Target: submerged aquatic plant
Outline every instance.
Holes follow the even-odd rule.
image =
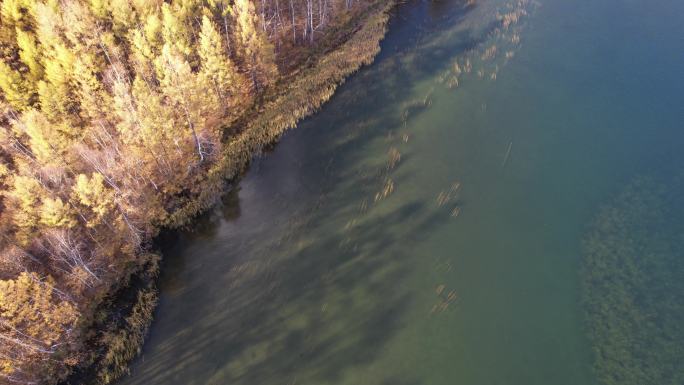
[[[390,195],[391,195],[394,190],[394,183],[391,178],[387,178],[381,191],[380,191],[375,194],[374,201],[378,202],[386,198]]]
[[[459,85],[459,81],[457,76],[452,76],[447,83],[447,87],[450,89],[457,88]]]
[[[387,165],[387,171],[392,171],[390,170],[394,169],[401,159],[401,154],[398,149],[394,148],[396,147],[391,147],[389,151],[388,152],[388,157],[389,157]]]
[[[457,300],[458,296],[455,290],[450,290],[445,296],[446,286],[443,284],[441,284],[436,287],[435,292],[438,298],[437,304],[436,302],[431,309],[430,314],[439,313],[443,312],[447,309],[449,305]]]
[[[497,52],[498,49],[496,45],[491,46],[485,50],[481,57],[481,61],[482,59],[483,61],[492,59],[496,56]]]
[[[606,385],[684,385],[684,295],[684,210],[678,193],[683,185],[681,180],[663,186],[645,178],[632,184],[608,206],[603,208],[594,221],[584,243],[585,252],[581,276],[588,331],[595,357],[595,370],[600,382]]]

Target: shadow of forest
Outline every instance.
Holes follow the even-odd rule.
[[[386,143],[387,148],[401,145],[400,131],[407,130],[401,107],[411,102],[416,82],[434,77],[454,55],[471,50],[488,38],[490,30],[479,36],[467,28],[436,50],[428,37],[446,25],[455,26],[475,8],[456,1],[456,11],[429,10],[449,2],[404,4],[394,19],[409,15],[419,6],[425,17],[408,29],[389,34],[382,47],[391,46],[418,32],[424,38],[398,52],[384,51],[377,62],[344,85],[326,106],[326,113],[305,120],[296,131],[286,135],[267,160],[256,159],[248,173],[275,192],[284,179],[297,181],[294,192],[273,193],[263,202],[251,196],[242,197],[241,184],[226,195],[218,208],[197,219],[191,231],[163,234],[158,241],[163,254],[160,307],[142,358],[134,365],[133,374],[121,383],[140,384],[323,384],[340,382],[349,368],[369,366],[385,351],[388,342],[404,327],[405,316],[416,300],[405,283],[410,278],[416,257],[407,245],[417,244],[449,219],[448,211],[436,210],[433,203],[412,199],[373,199],[389,178],[399,187],[412,182],[402,168],[412,155],[404,154],[397,166],[388,167],[385,151],[370,159],[362,149],[368,143]],[[241,226],[262,212],[272,216],[246,234],[226,234],[226,226]],[[416,385],[421,381],[387,373],[377,384]],[[412,112],[408,119],[414,119],[430,106]],[[307,151],[297,152],[301,143]],[[243,207],[249,199],[250,211]],[[266,180],[277,170],[277,177]]]

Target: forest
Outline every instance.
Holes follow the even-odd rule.
[[[248,127],[272,125],[291,126],[331,95],[334,83],[377,52],[377,44],[369,44],[367,53],[354,46],[343,52],[354,60],[330,53],[358,30],[373,7],[390,2],[373,0],[1,0],[0,13],[0,383],[35,384],[59,383],[77,370],[102,360],[96,382],[107,383],[125,371],[125,363],[140,347],[122,345],[141,341],[155,302],[153,290],[141,292],[128,314],[107,314],[102,306],[142,271],[153,277],[159,257],[152,250],[152,241],[162,228],[181,226],[214,200],[224,187],[222,169],[239,166],[226,165],[226,155],[245,142],[239,135]],[[315,75],[332,81],[312,82],[301,74],[318,58],[328,57],[328,70]],[[144,325],[125,333],[102,326],[112,319],[118,324]],[[278,135],[258,134],[255,140],[263,144]],[[273,112],[272,105],[287,110],[289,115]],[[386,18],[376,19],[376,27],[383,30]],[[247,158],[256,146],[246,146]],[[311,83],[312,94],[301,86]]]

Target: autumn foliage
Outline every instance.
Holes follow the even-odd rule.
[[[254,115],[265,95],[284,82],[290,82],[320,44],[331,43],[326,38],[374,3],[348,0],[172,0],[0,0],[0,382],[32,384],[55,383],[90,359],[86,340],[94,338],[90,329],[95,322],[98,306],[154,257],[146,251],[161,226],[181,223],[198,210],[187,210],[200,195],[206,197],[207,178],[223,159],[233,135],[245,126],[245,117]],[[150,306],[146,304],[144,314],[151,314]]]

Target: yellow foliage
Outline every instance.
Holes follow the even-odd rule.
[[[19,132],[24,132],[29,138],[29,142],[34,155],[42,164],[50,164],[54,162],[60,162],[61,155],[66,151],[69,144],[67,139],[63,134],[63,130],[59,130],[57,126],[49,122],[43,113],[34,109],[30,109],[24,113],[20,121],[15,122],[15,130]]]
[[[35,272],[22,272],[16,279],[0,280],[0,319],[2,323],[0,327],[3,336],[13,341],[16,350],[26,349],[28,354],[45,353],[56,351],[58,347],[58,343],[66,338],[78,319],[79,313],[75,306],[70,302],[55,298],[54,281],[49,277],[43,281]],[[13,371],[16,363],[9,355],[1,355],[0,364],[4,371]]]
[[[94,226],[101,222],[104,217],[114,208],[114,191],[106,187],[103,175],[95,171],[90,178],[84,174],[79,174],[76,180],[76,183],[73,188],[73,195],[80,203],[90,208],[96,217],[89,225]]]
[[[92,13],[97,17],[101,19],[107,19],[109,12],[109,0],[90,0],[89,3],[90,3],[89,7]]]
[[[146,17],[144,26],[144,30],[145,36],[153,48],[158,52],[163,44],[162,29],[162,22],[157,13],[153,13]]]
[[[152,74],[152,63],[156,55],[153,50],[154,48],[147,39],[142,31],[138,29],[134,29],[129,38],[131,46],[132,60],[136,66],[137,72],[146,78],[151,78]]]
[[[254,5],[251,0],[235,0],[233,7],[233,12],[236,22],[236,28],[238,37],[242,51],[242,56],[250,73],[253,86],[256,90],[260,90],[274,82],[278,73],[277,67],[275,63],[275,57],[273,45],[269,42],[265,32],[258,25],[258,20],[255,10]]]
[[[38,224],[40,216],[38,206],[40,202],[40,197],[45,193],[37,180],[31,177],[18,175],[13,178],[13,183],[7,195],[13,202],[13,215],[12,222],[17,228],[17,232],[16,236],[19,242],[23,244],[29,241],[35,228]]]
[[[164,3],[161,8],[162,12],[162,35],[164,39],[164,43],[171,46],[187,60],[189,60],[193,52],[192,48],[190,46],[190,33],[187,26],[178,16],[169,3]]]
[[[73,121],[74,116],[70,113],[75,110],[75,104],[78,102],[73,98],[72,83],[76,58],[75,54],[62,43],[55,43],[54,49],[49,51],[45,61],[45,74],[44,76],[47,81],[41,81],[38,86],[38,91],[40,99],[41,109],[50,119],[56,121],[69,119]]]
[[[5,100],[14,108],[20,111],[28,107],[31,94],[30,89],[20,74],[3,61],[0,60],[0,90],[2,90]]]
[[[73,72],[73,66],[76,59],[74,52],[68,48],[62,43],[55,45],[55,46],[48,61],[47,60],[45,71],[45,78],[51,83],[57,85],[66,85],[69,81]]]
[[[115,32],[119,33],[123,33],[133,26],[136,21],[135,10],[129,0],[109,0],[110,2],[109,7],[111,11]]]
[[[105,90],[101,82],[97,76],[98,66],[95,59],[91,53],[83,53],[74,61],[74,77],[78,87],[76,93],[79,99],[81,110],[81,114],[84,120],[90,119],[95,120],[101,118],[106,117],[109,109],[103,108],[105,106],[110,106],[112,102],[111,97]]]
[[[4,163],[0,162],[0,182],[2,182],[6,176],[7,177],[9,174],[9,170],[7,166]]]
[[[60,9],[63,19],[63,23],[62,27],[65,38],[64,42],[68,42],[75,52],[80,53],[97,45],[98,41],[97,36],[96,18],[88,7],[82,1],[75,1],[63,2]]]
[[[60,227],[71,228],[77,224],[72,211],[68,204],[63,202],[60,198],[52,199],[54,198],[45,198],[42,203],[41,212],[41,223],[49,227]]]
[[[0,18],[1,16],[4,24],[23,27],[30,25],[30,21],[23,15],[31,8],[31,0],[3,0],[0,4]]]
[[[25,32],[18,28],[17,27],[16,34],[17,44],[20,50],[19,54],[22,61],[29,69],[31,80],[35,83],[43,76],[43,67],[40,61],[40,54],[35,37],[29,32]]]
[[[226,53],[221,37],[212,21],[205,15],[202,19],[202,25],[200,35],[200,43],[198,49],[202,67],[201,74],[206,80],[208,84],[212,84],[220,99],[224,99],[230,95],[233,96],[241,86],[241,80],[236,67]]]
[[[62,21],[61,15],[58,11],[58,7],[50,3],[36,2],[32,9],[33,9],[37,29],[36,34],[42,47],[47,50],[52,50],[56,45],[61,43],[62,40],[59,34],[59,30],[61,29]]]

